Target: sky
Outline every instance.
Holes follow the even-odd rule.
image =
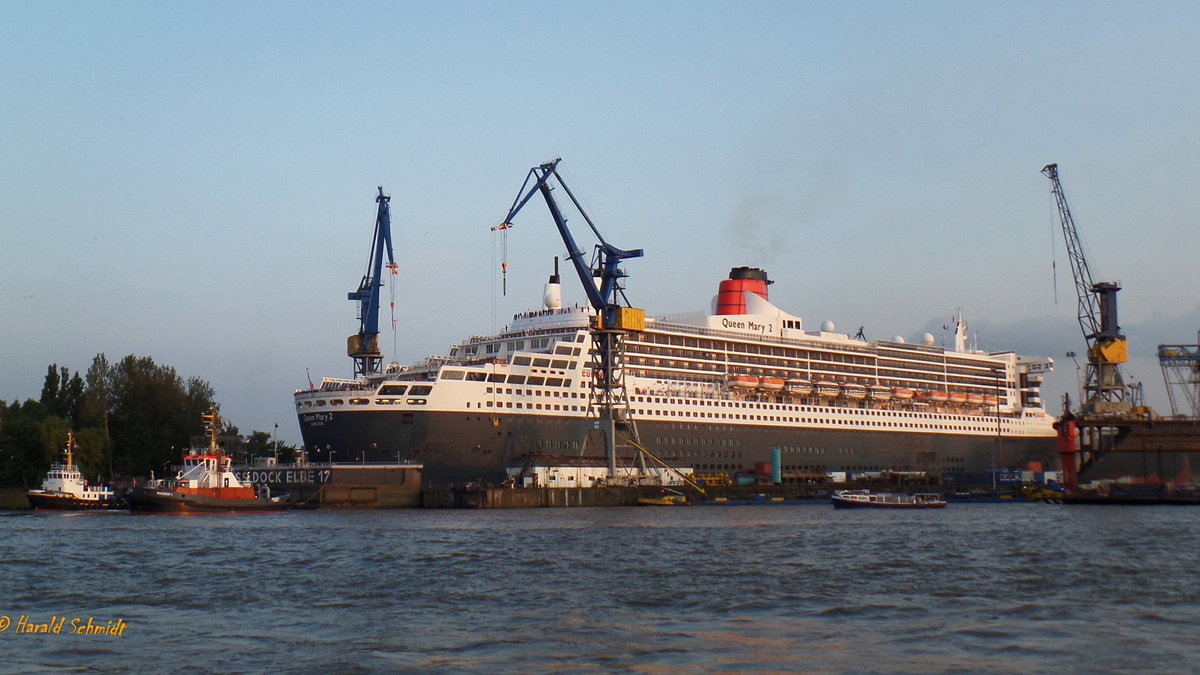
[[[380,339],[387,360],[412,363],[503,327],[514,313],[537,308],[552,261],[564,248],[543,205],[530,204],[507,235],[507,296],[500,293],[501,240],[489,229],[501,221],[530,167],[553,157],[609,243],[647,253],[626,263],[628,299],[653,315],[704,310],[731,266],[760,266],[772,276],[771,300],[815,329],[825,319],[873,338],[936,336],[960,308],[979,348],[1053,357],[1059,366],[1043,390],[1048,409],[1057,414],[1062,393],[1079,389],[1069,351],[1083,353],[1073,284],[1044,164],[1056,162],[1095,278],[1120,281],[1120,317],[1132,354],[1126,376],[1143,381],[1152,406],[1168,407],[1155,350],[1158,343],[1194,343],[1200,322],[1195,253],[1200,243],[1200,4],[1192,2],[573,2],[542,4],[491,2],[0,2],[0,401],[38,398],[48,363],[84,372],[95,354],[146,356],[213,385],[224,415],[244,432],[262,430],[299,443],[291,393],[324,376],[352,376],[344,340],[358,329],[356,305],[346,299],[367,269],[379,185],[390,195],[398,281],[383,293],[395,302],[395,331],[387,309]],[[565,302],[585,300],[566,276]],[[592,245],[576,218],[576,237]]]

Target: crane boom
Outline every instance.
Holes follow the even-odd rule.
[[[601,326],[640,328],[640,326],[624,326],[630,319],[629,315],[615,299],[620,291],[620,279],[628,276],[618,267],[623,260],[644,256],[642,249],[623,250],[611,245],[604,238],[555,169],[562,158],[556,158],[531,168],[509,211],[502,224],[493,229],[509,229],[512,225],[512,221],[534,195],[539,192],[544,199],[567,250],[567,256],[575,269],[591,305],[601,319]],[[567,220],[552,193],[551,179],[555,180],[587,223],[598,240],[600,284],[596,286],[593,271],[585,259],[585,253],[578,245],[567,224]]]
[[[1076,227],[1058,176],[1057,163],[1051,163],[1042,168],[1042,173],[1050,179],[1063,232],[1064,239],[1077,293],[1079,324],[1089,344],[1100,329],[1098,322],[1099,310],[1097,299],[1092,290],[1094,285],[1092,273],[1088,265]]]
[[[386,249],[388,262],[387,267],[393,275],[397,274],[397,266],[394,260],[390,227],[390,196],[384,195],[382,186],[378,186],[376,201],[378,205],[374,233],[367,271],[364,275],[357,290],[348,293],[348,299],[359,303],[360,328],[358,333],[350,336],[347,343],[347,352],[354,362],[356,377],[381,373],[382,355],[378,345],[380,298],[380,290],[382,286],[383,255]]]

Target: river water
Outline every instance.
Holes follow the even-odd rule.
[[[836,511],[830,506],[722,506],[441,511],[429,510],[296,512],[270,515],[135,516],[123,513],[0,513],[0,668],[21,672],[135,671],[246,672],[856,672],[1197,672],[1200,668],[1200,511],[1193,507],[1122,507],[1031,504],[952,504],[942,511]],[[66,617],[59,633],[18,632],[18,627],[54,623],[55,617]],[[70,633],[91,619],[94,626],[114,626],[120,635]]]

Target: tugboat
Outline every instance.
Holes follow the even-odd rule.
[[[68,432],[66,447],[64,451],[65,463],[53,463],[40,488],[30,489],[26,494],[33,508],[39,510],[90,510],[119,508],[123,506],[110,487],[103,485],[95,486],[89,485],[73,462],[73,450],[75,446],[73,432]]]
[[[202,415],[209,440],[208,448],[187,451],[183,458],[183,466],[174,479],[153,479],[130,489],[124,496],[131,511],[147,513],[265,512],[285,511],[288,505],[286,495],[271,497],[266,486],[258,493],[252,485],[243,485],[231,471],[231,459],[216,442],[220,418],[214,407],[210,412]]]
[[[831,498],[834,508],[871,508],[894,509],[930,509],[943,508],[948,504],[940,495],[933,493],[917,493],[913,494],[899,493],[872,493],[868,490],[841,490],[833,493]]]

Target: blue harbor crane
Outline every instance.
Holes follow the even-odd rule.
[[[623,340],[628,332],[645,330],[644,310],[628,306],[621,283],[627,275],[620,267],[621,261],[644,256],[641,249],[620,249],[608,243],[557,172],[561,157],[531,168],[506,217],[494,230],[506,230],[512,227],[512,221],[535,194],[541,193],[567,250],[567,256],[575,269],[594,313],[591,319],[592,351],[592,402],[598,413],[598,427],[605,434],[609,476],[616,474],[616,434],[618,430],[637,436],[628,415],[628,402],[623,383]],[[577,243],[553,194],[552,181],[562,189],[597,238],[595,268],[587,263],[584,251]]]
[[[381,373],[382,355],[378,345],[380,300],[380,290],[384,284],[382,278],[384,250],[388,259],[387,267],[393,275],[397,274],[397,266],[394,260],[390,227],[390,196],[384,195],[382,186],[378,186],[376,201],[378,205],[375,229],[367,271],[364,275],[357,290],[348,294],[348,299],[359,303],[359,313],[360,327],[358,333],[349,336],[347,343],[347,354],[353,359],[355,376],[369,376]]]

